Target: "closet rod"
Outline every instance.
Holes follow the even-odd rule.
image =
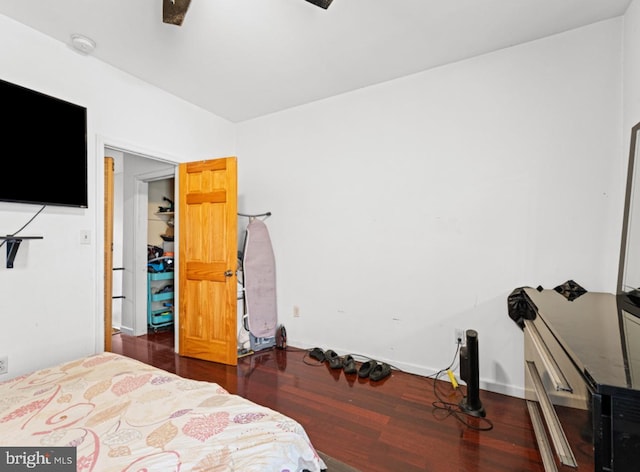
[[[266,217],[271,216],[271,212],[265,212],[267,213],[255,214],[251,214],[237,213],[239,217],[240,216],[252,218],[265,216]]]

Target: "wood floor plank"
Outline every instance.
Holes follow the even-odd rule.
[[[524,400],[484,391],[479,394],[486,413],[486,420],[460,415],[459,419],[450,411],[434,407],[434,401],[443,400],[455,406],[461,399],[464,387],[456,391],[446,382],[393,370],[390,376],[378,382],[345,375],[341,369],[333,369],[310,358],[307,351],[291,347],[286,350],[270,349],[239,359],[237,366],[230,366],[178,356],[173,350],[173,333],[169,330],[136,337],[121,333],[113,335],[112,350],[188,378],[216,382],[229,391],[281,412],[297,420],[305,429],[315,447],[331,456],[364,472],[450,472],[454,471],[521,472],[544,472]],[[491,422],[491,430],[475,430],[487,428]]]

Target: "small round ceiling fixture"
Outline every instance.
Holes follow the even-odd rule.
[[[83,35],[79,34],[71,34],[71,44],[73,48],[82,54],[87,55],[93,52],[96,46],[95,41]]]

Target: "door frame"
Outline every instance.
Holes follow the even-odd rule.
[[[107,313],[105,306],[107,296],[106,292],[105,279],[107,271],[112,272],[113,267],[107,267],[104,256],[105,246],[104,230],[106,217],[104,205],[104,200],[106,191],[104,177],[104,161],[110,150],[132,155],[164,163],[173,166],[173,174],[166,178],[176,178],[175,182],[177,192],[177,170],[180,160],[176,157],[161,152],[146,149],[134,144],[96,134],[96,164],[95,168],[96,188],[96,196],[95,205],[96,209],[95,234],[102,235],[96,239],[96,253],[95,262],[98,274],[102,274],[102,277],[96,277],[96,312],[97,318],[95,326],[95,352],[103,352],[106,345],[111,345],[107,340],[107,336],[112,337],[111,322],[106,319]],[[133,283],[134,302],[138,304],[140,299],[144,300],[144,334],[147,328],[146,315],[146,274],[141,275],[145,282],[141,284],[134,276]],[[147,215],[147,196],[146,191],[144,197],[136,194],[134,205],[134,217],[138,222],[143,213]],[[151,172],[137,175],[136,180],[160,178],[157,173]],[[138,245],[141,236],[135,234],[134,239]],[[140,331],[140,326],[133,326],[134,331]],[[146,248],[146,227],[145,225],[144,244]],[[177,330],[174,350],[178,348],[177,341]],[[146,250],[144,257],[144,267],[146,271]],[[134,260],[132,264],[140,264],[140,260]],[[133,325],[139,325],[137,316]],[[137,194],[140,189],[136,181]],[[178,216],[176,213],[176,225]]]
[[[104,346],[104,351],[112,351],[112,338],[110,330],[108,328],[113,326],[112,318],[113,308],[113,248],[114,234],[113,230],[114,226],[114,186],[115,159],[112,157],[105,156],[103,160],[103,174],[105,185],[105,192],[103,208],[105,216],[104,219],[104,264],[105,268],[104,275],[104,323],[105,327]]]

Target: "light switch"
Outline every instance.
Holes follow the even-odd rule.
[[[84,244],[88,245],[91,244],[91,234],[89,230],[81,230],[80,233],[80,244]]]

